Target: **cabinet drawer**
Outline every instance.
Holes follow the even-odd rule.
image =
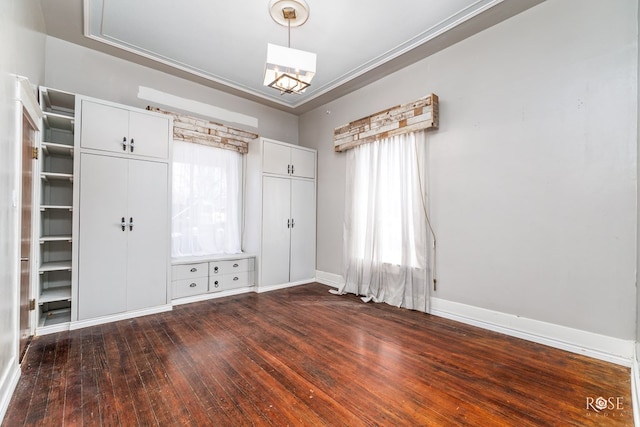
[[[250,261],[254,259],[245,258],[244,259],[221,261],[222,266],[222,271],[223,275],[234,274],[237,272],[243,272],[250,271],[253,269]]]
[[[249,285],[250,277],[250,272],[238,272],[234,274],[225,274],[222,280],[224,289],[230,289],[247,286]]]
[[[208,274],[208,263],[204,263],[172,265],[172,280],[177,280],[202,277],[206,278]]]
[[[221,277],[223,274],[223,266],[224,266],[222,261],[216,261],[214,262],[210,262],[208,267],[209,277]]]
[[[174,299],[189,296],[205,293],[207,292],[207,277],[199,277],[201,278],[186,279],[174,281],[172,283],[173,287],[173,291],[172,298]]]

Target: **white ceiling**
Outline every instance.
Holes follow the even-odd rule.
[[[51,35],[187,78],[209,86],[288,111],[300,113],[349,92],[537,4],[543,0],[395,0],[391,2],[376,0],[308,0],[310,15],[305,25],[291,29],[291,47],[317,53],[317,71],[311,85],[303,95],[289,94],[281,95],[279,91],[262,85],[267,43],[287,46],[287,29],[273,21],[268,10],[269,0],[186,0],[83,0],[45,0],[41,0],[47,31]]]

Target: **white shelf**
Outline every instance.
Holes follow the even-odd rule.
[[[73,181],[73,174],[63,173],[45,172],[41,172],[41,178],[46,181],[47,180],[66,180]]]
[[[71,286],[63,286],[61,287],[51,288],[42,290],[39,299],[39,304],[41,304],[58,301],[71,301]]]
[[[71,313],[71,309],[62,309],[60,310],[56,310],[45,312],[40,315],[39,327],[50,326],[70,322]]]
[[[73,116],[75,105],[75,94],[63,91],[41,87],[40,93],[42,110],[46,113],[55,113]]]
[[[63,130],[70,132],[74,132],[74,122],[75,120],[73,116],[69,116],[61,114],[53,113],[48,113],[44,112],[43,118],[44,124],[46,128]]]
[[[40,237],[40,243],[49,242],[61,241],[65,241],[72,242],[72,236],[70,235],[66,235],[62,236],[44,236]]]
[[[73,157],[74,147],[70,145],[58,143],[50,142],[42,142],[41,147],[45,154],[66,155]]]
[[[40,266],[39,271],[41,273],[53,271],[70,271],[72,267],[72,263],[69,259],[69,261],[62,261],[48,262],[44,263]]]
[[[40,205],[40,209],[41,211],[50,210],[65,210],[72,211],[73,207],[69,205]]]

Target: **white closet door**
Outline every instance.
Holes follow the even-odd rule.
[[[83,99],[81,111],[81,147],[102,150],[119,153],[124,153],[128,152],[128,145],[123,149],[123,138],[127,138],[128,143],[129,111],[124,109],[84,100]]]
[[[128,242],[127,277],[127,310],[132,310],[161,305],[167,303],[167,269],[169,264],[168,253],[168,224],[167,220],[168,210],[168,166],[164,163],[136,160],[129,160],[128,202],[127,227]],[[133,221],[133,227],[128,226]]]
[[[291,163],[293,166],[293,171],[292,175],[298,177],[311,178],[315,178],[315,152],[296,148],[291,148]]]
[[[287,224],[290,219],[290,179],[273,177],[263,177],[263,220],[262,235],[261,286],[267,286],[289,282],[290,229]]]
[[[315,219],[316,207],[315,184],[313,181],[298,180],[293,179],[291,182],[291,216],[294,223],[291,232],[290,282],[294,282],[307,279],[313,279],[315,276],[315,246],[316,236]]]
[[[133,140],[133,151],[129,150],[131,154],[162,158],[167,158],[169,146],[168,142],[169,134],[169,120],[163,117],[159,117],[155,115],[132,111],[129,120],[129,132],[130,144]]]
[[[82,154],[80,160],[80,174],[82,178],[80,183],[79,236],[79,293],[78,316],[80,320],[126,311],[127,261],[127,229],[122,230],[121,221],[127,214],[127,159],[87,154]]]
[[[285,175],[289,174],[288,169],[291,164],[291,151],[290,147],[284,145],[272,143],[264,140],[263,151],[263,172],[266,173]]]

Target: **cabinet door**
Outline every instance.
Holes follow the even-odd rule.
[[[303,150],[304,149],[291,148],[291,163],[293,168],[293,172],[291,175],[298,177],[311,178],[315,178],[315,154],[313,151]]]
[[[95,149],[118,153],[123,153],[128,152],[129,147],[128,143],[129,111],[125,109],[83,100],[81,112],[81,147],[86,148]],[[126,138],[127,145],[123,147],[123,139]]]
[[[315,184],[313,181],[298,180],[293,179],[291,182],[291,215],[293,223],[291,231],[290,282],[308,279],[313,279],[315,276],[315,257],[316,223],[315,219],[316,207]]]
[[[167,304],[167,269],[169,264],[168,253],[169,236],[168,221],[168,165],[164,163],[130,159],[129,164],[128,196],[127,231],[128,238],[127,257],[127,288],[126,302],[127,311]],[[128,225],[133,221],[133,227]]]
[[[291,164],[291,147],[266,141],[263,144],[263,172],[267,173],[283,175],[289,175],[289,168]]]
[[[290,179],[273,177],[263,177],[263,219],[262,234],[261,286],[269,286],[289,282],[290,230],[288,223],[290,219]]]
[[[161,117],[148,113],[131,111],[129,119],[129,140],[130,144],[129,153],[140,155],[166,159],[168,158],[169,142],[169,118]]]
[[[120,220],[127,215],[127,159],[89,154],[82,154],[80,158],[80,187],[79,251],[78,316],[80,320],[126,311],[127,257],[127,231],[122,229]]]

